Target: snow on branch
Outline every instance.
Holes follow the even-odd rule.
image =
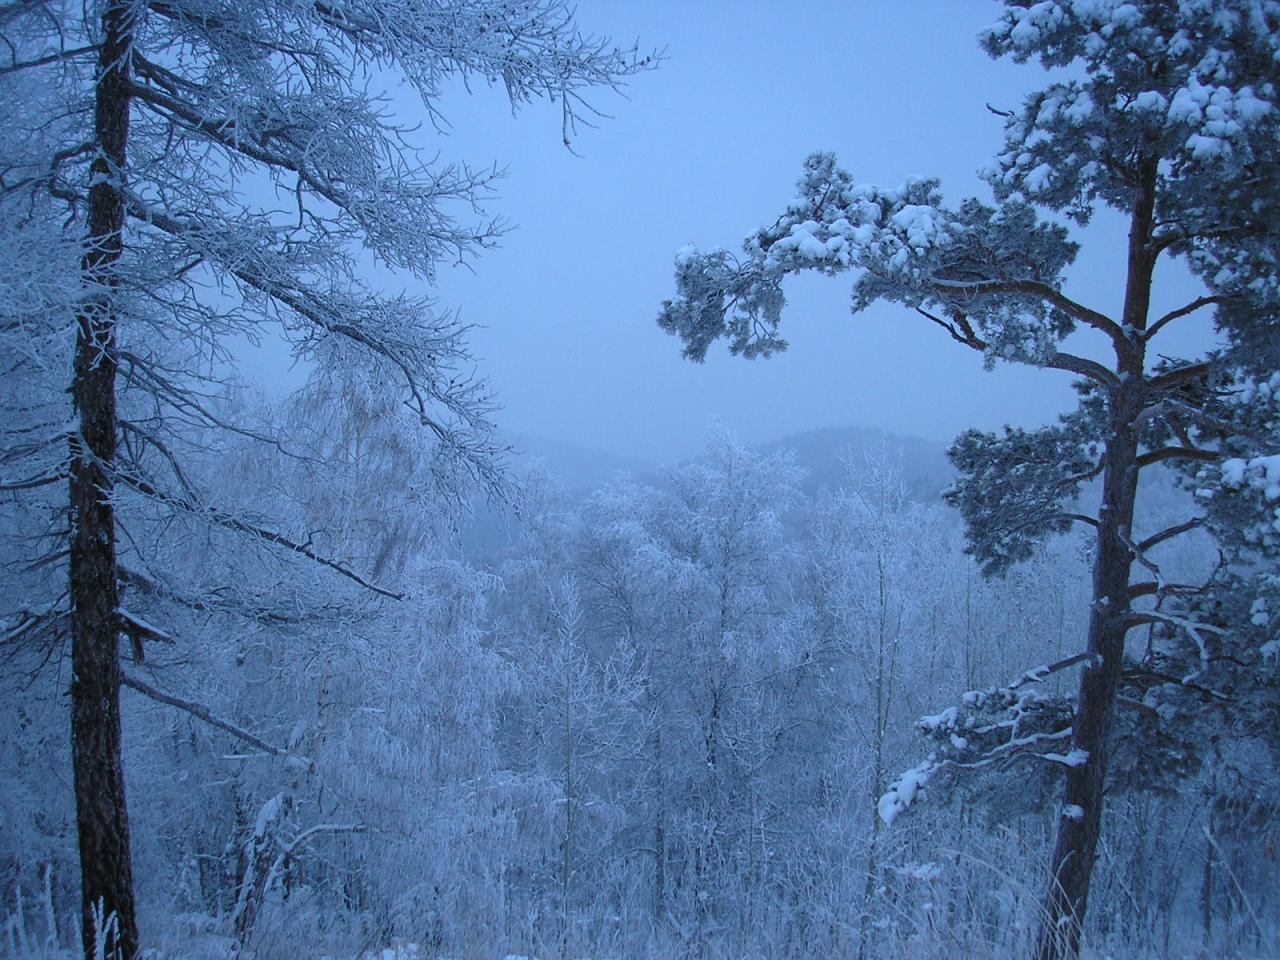
[[[1174,628],[1189,637],[1195,644],[1199,654],[1200,668],[1185,676],[1181,682],[1185,684],[1192,683],[1206,672],[1212,658],[1208,642],[1203,633],[1224,635],[1228,632],[1220,626],[1156,610],[1149,610],[1129,613],[1126,621],[1132,625],[1151,623],[1161,624]]]
[[[117,608],[116,614],[121,630],[131,636],[139,637],[146,640],[171,644],[175,641],[171,634],[123,608]]]
[[[118,608],[115,612],[118,629],[129,637],[132,643],[135,662],[142,663],[145,657],[143,640],[171,644],[175,642],[169,633],[122,608]]]
[[[1115,374],[1092,360],[1061,353],[1056,346],[1080,323],[1105,332],[1119,348],[1125,344],[1123,331],[1111,318],[1064,295],[1062,272],[1077,252],[1061,226],[1039,220],[1030,205],[1011,199],[996,209],[971,198],[956,208],[944,207],[936,180],[914,179],[895,190],[857,184],[829,152],[807,158],[796,198],[773,224],[745,240],[741,259],[719,250],[702,253],[687,247],[676,255],[677,295],[663,304],[658,325],[684,339],[686,356],[699,361],[712,341],[725,337],[732,352],[752,356],[786,348],[776,334],[785,300],[780,285],[789,274],[810,271],[831,275],[855,270],[854,312],[883,299],[917,310],[962,343],[982,351],[990,364],[999,359],[1069,370],[1110,388],[1118,383]]]
[[[1013,690],[1029,684],[1042,682],[1049,676],[1062,670],[1086,661],[1090,667],[1096,666],[1098,659],[1097,655],[1090,651],[1085,651],[1057,661],[1051,664],[1043,665],[1029,669],[1008,685],[1006,689]]]
[[[1080,750],[1062,754],[1041,749],[1071,738],[1075,707],[1068,698],[1021,690],[1078,664],[1096,665],[1096,654],[1086,651],[1026,671],[1006,686],[965,693],[960,703],[937,714],[921,718],[916,726],[936,747],[922,763],[904,773],[880,799],[878,811],[883,822],[890,823],[913,804],[931,779],[947,771],[974,771],[1028,757],[1068,765],[1083,761]]]
[[[9,617],[0,618],[0,647],[28,643],[37,638],[49,639],[60,634],[65,627],[67,612],[63,602],[67,598],[65,593],[55,601],[37,606],[23,605]]]
[[[903,773],[890,789],[878,800],[878,815],[885,824],[890,825],[898,816],[909,808],[936,768],[936,764],[931,761],[925,761],[916,767]]]
[[[1053,753],[1036,754],[1041,759],[1060,764],[1067,767],[1078,767],[1086,763],[1089,757],[1088,751],[1077,749],[1072,749],[1065,754]]]

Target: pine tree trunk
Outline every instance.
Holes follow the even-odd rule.
[[[1149,309],[1154,259],[1150,244],[1154,215],[1156,160],[1140,162],[1129,238],[1127,278],[1122,326],[1127,336],[1116,346],[1119,381],[1109,396],[1109,438],[1106,445],[1087,647],[1098,658],[1082,671],[1072,741],[1072,750],[1083,751],[1084,761],[1068,769],[1036,954],[1037,960],[1073,960],[1078,956],[1101,825],[1112,720],[1123,667],[1125,637],[1130,627],[1130,575],[1134,558],[1131,537],[1138,477],[1139,424],[1146,400],[1144,333]]]
[[[1058,960],[1077,956],[1100,830],[1109,736],[1122,667],[1131,555],[1120,534],[1126,537],[1132,516],[1136,472],[1136,436],[1131,429],[1110,444],[1104,483],[1104,502],[1111,507],[1102,516],[1094,578],[1094,602],[1090,617],[1088,649],[1101,659],[1082,673],[1071,748],[1085,754],[1084,762],[1069,768],[1063,797],[1064,813],[1059,817],[1048,892],[1037,956],[1038,960]]]
[[[94,960],[97,922],[106,921],[100,956],[131,960],[138,948],[121,751],[120,688],[117,617],[117,574],[112,496],[117,427],[115,384],[113,273],[122,251],[124,204],[120,187],[125,165],[129,107],[128,91],[134,5],[112,0],[103,14],[103,39],[96,86],[95,129],[99,152],[91,167],[92,180],[88,200],[88,241],[81,267],[87,289],[86,302],[78,317],[72,395],[80,430],[73,443],[70,468],[70,627],[72,650],[72,748],[82,883],[82,936],[86,958]]]

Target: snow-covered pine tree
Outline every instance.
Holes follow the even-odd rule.
[[[1225,457],[1216,463],[1182,465],[1183,478],[1204,510],[1204,523],[1221,550],[1221,562],[1206,591],[1169,591],[1168,604],[1172,615],[1211,625],[1199,638],[1174,624],[1162,623],[1168,644],[1159,651],[1167,661],[1166,672],[1192,676],[1222,696],[1211,697],[1227,711],[1237,731],[1261,740],[1272,751],[1280,751],[1280,514],[1280,373],[1252,376],[1242,372],[1206,398],[1195,441],[1201,445],[1210,438]]]
[[[1151,614],[1169,618],[1157,622],[1158,635],[1138,669],[1150,684],[1144,699],[1165,715],[1191,728],[1205,750],[1209,776],[1207,840],[1215,846],[1215,831],[1224,844],[1274,850],[1280,835],[1280,783],[1275,774],[1280,753],[1280,373],[1250,375],[1240,371],[1232,382],[1222,384],[1206,402],[1196,440],[1211,436],[1227,458],[1217,463],[1182,465],[1182,476],[1204,509],[1204,523],[1219,546],[1221,561],[1205,590],[1168,592],[1166,602]],[[1206,939],[1210,935],[1213,911],[1212,890],[1207,883],[1202,902]],[[1197,632],[1177,628],[1179,620],[1204,625]]]
[[[1005,10],[981,40],[989,54],[1073,70],[1027,98],[1005,121],[1005,144],[985,173],[995,193],[995,206],[971,199],[945,207],[936,180],[912,180],[895,190],[860,185],[826,153],[808,158],[796,198],[775,222],[746,239],[743,253],[680,251],[676,263],[677,296],[663,304],[659,324],[684,340],[686,356],[699,361],[713,342],[724,337],[734,353],[760,357],[787,346],[778,335],[785,277],[799,271],[854,272],[854,312],[878,300],[900,303],[993,363],[1005,361],[1068,372],[1080,378],[1082,402],[1058,427],[996,434],[966,433],[952,449],[961,475],[951,496],[965,517],[972,554],[994,573],[1026,557],[1037,543],[1080,522],[1096,536],[1093,590],[1086,649],[1062,665],[1085,664],[1067,729],[1048,717],[1019,747],[1065,763],[1066,781],[1037,957],[1046,960],[1077,955],[1099,836],[1110,741],[1128,633],[1151,618],[1134,603],[1178,588],[1145,578],[1151,551],[1199,521],[1141,534],[1133,529],[1139,473],[1160,464],[1215,462],[1228,453],[1195,426],[1220,365],[1238,360],[1266,377],[1280,358],[1276,248],[1280,211],[1272,185],[1280,171],[1280,5],[1256,0],[1207,0],[1179,3],[1102,0],[1004,0]],[[1065,226],[1037,214],[1037,207],[1083,226],[1099,206],[1114,208],[1130,222],[1123,299],[1112,311],[1078,302],[1064,290],[1064,273],[1078,251]],[[1204,309],[1212,310],[1227,350],[1197,360],[1158,361],[1159,334]],[[1157,317],[1151,308],[1156,265],[1179,257],[1204,284],[1204,295]],[[1101,360],[1065,351],[1061,341],[1081,324],[1102,334],[1111,348]],[[1072,503],[1087,479],[1102,478],[1098,509],[1083,513]],[[896,804],[913,796],[923,773],[917,770],[902,783]],[[1178,630],[1197,631],[1196,624],[1164,616]]]
[[[72,732],[81,858],[85,950],[93,956],[93,914],[114,918],[115,937],[98,948],[129,959],[138,951],[121,759],[119,638],[128,633],[136,652],[159,635],[123,607],[130,589],[119,556],[146,548],[123,524],[131,514],[152,531],[169,514],[237,533],[264,549],[307,558],[377,593],[387,593],[342,558],[319,552],[306,534],[212,498],[187,476],[196,432],[225,429],[258,439],[269,452],[288,451],[288,437],[239,424],[218,401],[233,339],[282,335],[301,357],[364,367],[374,379],[397,378],[401,396],[445,463],[486,483],[498,477],[485,391],[471,379],[460,326],[428,299],[378,291],[362,280],[370,261],[430,280],[439,262],[464,259],[492,243],[502,226],[479,212],[495,173],[439,161],[378,96],[393,73],[406,80],[426,115],[439,122],[443,95],[456,78],[503,84],[514,107],[543,95],[560,102],[567,140],[588,87],[616,85],[649,61],[578,33],[568,8],[556,0],[458,0],[449,3],[193,2],[186,0],[106,0],[85,6],[37,0],[0,9],[5,98],[27,109],[7,110],[2,190],[6,276],[0,330],[12,390],[6,390],[2,489],[50,518],[35,539],[23,531],[21,571],[34,588],[6,624],[10,643],[71,636]],[[70,498],[52,495],[69,481]]]

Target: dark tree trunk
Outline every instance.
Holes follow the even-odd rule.
[[[82,937],[86,957],[93,960],[98,921],[104,921],[102,955],[131,960],[138,948],[121,751],[120,691],[115,534],[112,498],[117,429],[115,379],[113,286],[115,266],[121,255],[124,203],[121,188],[125,165],[129,107],[128,83],[135,6],[113,0],[103,14],[103,38],[95,95],[95,132],[99,152],[91,167],[92,181],[88,201],[88,240],[82,263],[87,299],[78,317],[72,395],[80,426],[70,457],[70,627],[72,650],[72,743],[82,887]]]
[[[1087,647],[1098,658],[1082,672],[1072,739],[1072,749],[1083,752],[1084,762],[1068,768],[1035,960],[1071,960],[1078,956],[1101,825],[1112,721],[1123,664],[1125,637],[1130,627],[1130,577],[1134,556],[1131,537],[1138,476],[1139,421],[1146,402],[1144,333],[1149,310],[1154,259],[1150,244],[1155,202],[1156,161],[1144,161],[1137,166],[1138,179],[1128,245],[1128,264],[1123,319],[1124,342],[1116,345],[1119,382],[1109,396],[1109,437],[1106,447]]]
[[[1051,867],[1050,884],[1037,953],[1038,960],[1058,960],[1077,956],[1101,824],[1108,741],[1122,667],[1131,553],[1119,534],[1126,535],[1132,516],[1136,473],[1136,439],[1131,429],[1110,442],[1104,484],[1104,501],[1109,507],[1102,516],[1094,578],[1094,602],[1090,617],[1088,649],[1101,659],[1082,673],[1071,747],[1086,754],[1084,762],[1068,770]]]

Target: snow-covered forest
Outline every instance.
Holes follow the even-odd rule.
[[[764,444],[715,428],[697,455],[616,472],[590,450],[508,437],[458,305],[435,295],[446,268],[482,265],[504,233],[497,167],[469,166],[431,139],[495,88],[519,114],[554,105],[550,137],[573,152],[613,90],[640,100],[671,54],[591,35],[558,0],[13,0],[0,15],[0,958],[115,960],[534,958],[1175,958],[1280,956],[1280,206],[1280,5],[1269,0],[1012,0],[976,7],[984,52],[1022,66],[1026,97],[1011,109],[972,102],[1002,127],[981,198],[956,200],[934,179],[863,185],[831,154],[799,142],[796,198],[743,211],[761,226],[736,248],[669,244],[676,276],[649,335],[695,362],[717,349],[762,361],[783,351],[797,273],[852,284],[854,313],[891,309],[905,338],[939,338],[989,369],[1015,365],[1074,383],[1076,405],[1048,424],[965,431],[948,446],[875,428],[813,430]],[[1093,302],[1071,271],[1096,215],[1124,221],[1116,302]],[[297,388],[254,381],[245,358],[264,349],[287,356]],[[1186,357],[1178,332],[1209,317],[1213,334]],[[1170,301],[1162,282],[1173,270],[1194,293]]]

